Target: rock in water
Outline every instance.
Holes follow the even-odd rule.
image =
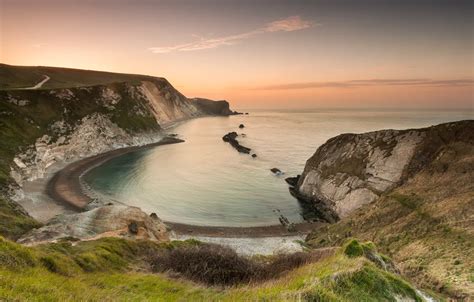
[[[223,136],[223,141],[230,143],[232,147],[234,147],[238,152],[243,153],[249,154],[251,150],[252,149],[242,146],[236,139],[238,135],[236,132],[231,132]]]
[[[295,232],[296,230],[296,228],[293,222],[292,224],[288,219],[288,218],[281,214],[279,218],[280,223],[286,228],[288,232]]]
[[[237,140],[236,139],[238,136],[239,135],[235,132],[229,132],[228,134],[224,135],[222,139],[224,140],[222,141],[229,142],[233,140]]]
[[[289,177],[284,180],[291,186],[294,187],[296,186],[301,175],[297,175],[296,177]]]
[[[256,158],[258,156],[255,154],[250,155],[254,158]]]
[[[240,124],[239,127],[241,129],[243,129],[245,127],[244,124]]]
[[[277,175],[280,175],[284,173],[279,169],[277,168],[273,168],[269,170],[271,171],[271,172]]]

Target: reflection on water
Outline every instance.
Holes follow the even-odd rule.
[[[187,142],[180,144],[160,146],[154,149],[127,154],[112,160],[93,170],[84,179],[95,190],[127,204],[140,207],[148,213],[156,212],[163,220],[190,224],[220,226],[256,226],[278,224],[278,209],[293,222],[302,222],[302,209],[298,203],[289,193],[284,178],[301,173],[306,160],[315,152],[316,148],[335,135],[348,132],[357,133],[388,128],[400,129],[427,126],[449,121],[472,118],[472,111],[452,112],[340,111],[280,112],[257,111],[241,116],[200,118],[182,124],[169,131],[179,134]],[[247,134],[238,138],[242,145],[249,147],[259,156],[254,159],[248,155],[240,154],[220,138],[229,131]],[[286,175],[274,176],[269,170],[274,167],[281,169]],[[240,123],[245,125],[245,129],[237,129]]]

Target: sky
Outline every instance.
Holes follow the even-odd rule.
[[[474,108],[473,2],[460,0],[345,0],[307,1],[253,0],[171,0],[167,1],[135,0],[0,0],[0,61],[5,64],[55,66],[143,74],[165,77],[179,90],[187,96],[229,100],[236,108],[446,108]]]

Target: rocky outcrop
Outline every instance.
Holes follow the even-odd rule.
[[[230,110],[230,107],[228,102],[224,100],[215,101],[207,99],[199,98],[193,98],[191,100],[196,107],[201,111],[209,115],[220,115],[224,116],[242,114],[238,112]]]
[[[229,108],[229,103],[225,101],[214,101],[202,99],[188,99],[171,85],[166,79],[140,76],[135,80],[99,85],[37,90],[10,90],[0,91],[0,100],[5,99],[10,105],[8,110],[0,111],[0,115],[11,116],[12,121],[5,120],[12,129],[18,122],[18,128],[24,127],[24,119],[38,134],[34,143],[27,146],[21,146],[21,150],[15,154],[11,166],[11,175],[20,187],[24,181],[43,177],[48,167],[57,162],[71,160],[93,155],[117,148],[153,143],[161,139],[160,129],[168,126],[174,122],[206,115],[228,115],[235,114]],[[35,108],[41,108],[39,116],[34,114]],[[52,81],[59,80],[52,76]],[[47,114],[41,115],[44,110]]]
[[[316,152],[307,162],[304,170],[295,187],[291,192],[300,200],[312,204],[325,220],[332,222],[346,216],[363,205],[373,202],[382,194],[398,186],[436,157],[440,151],[442,146],[453,141],[473,141],[474,121],[464,121],[444,124],[427,128],[403,130],[385,130],[359,134],[343,134],[329,140],[319,148]]]
[[[46,134],[36,140],[35,144],[29,147],[25,152],[19,153],[13,159],[14,165],[11,166],[11,175],[17,184],[21,185],[25,181],[32,180],[43,177],[50,166],[57,162],[63,162],[94,155],[114,149],[129,146],[141,145],[153,143],[161,139],[164,136],[151,133],[144,133],[140,136],[129,133],[114,123],[105,114],[94,113],[83,118],[71,131],[69,126],[61,120],[52,125],[60,124],[61,128],[57,130],[55,139],[55,133],[48,135]]]
[[[120,205],[109,205],[81,213],[68,215],[60,215],[53,219],[47,225],[31,231],[18,240],[19,243],[34,244],[49,242],[54,242],[62,238],[75,238],[81,240],[91,240],[103,237],[119,237],[133,239],[144,239],[156,241],[168,241],[169,239],[166,227],[163,223],[157,216],[151,217],[136,207],[132,207]]]
[[[295,177],[289,177],[285,178],[285,180],[291,187],[295,187],[297,185],[298,181],[301,176],[302,175],[298,175]]]
[[[237,141],[238,134],[235,132],[231,132],[223,136],[223,138],[222,138],[224,142],[228,142],[231,146],[235,148],[239,153],[243,153],[248,154],[250,153],[251,149],[243,146]]]

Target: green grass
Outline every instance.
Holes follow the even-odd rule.
[[[85,86],[101,85],[119,82],[125,82],[136,83],[142,80],[152,80],[153,78],[149,76],[141,75],[115,73],[98,71],[65,68],[34,66],[17,66],[0,64],[0,90],[4,90],[34,86],[44,78],[43,75],[47,75],[51,78],[41,87],[44,89],[71,88]]]
[[[12,239],[16,239],[29,230],[36,227],[40,227],[40,223],[39,223],[29,216],[28,216],[21,211],[17,209],[16,205],[7,201],[0,196],[0,234],[8,238]]]
[[[347,257],[343,250],[320,261],[303,266],[277,279],[262,283],[225,287],[207,287],[183,279],[171,278],[165,274],[152,274],[146,269],[147,255],[166,249],[178,248],[183,246],[201,244],[195,241],[175,242],[160,244],[144,241],[128,241],[123,239],[108,238],[95,241],[74,243],[66,242],[29,247],[22,246],[4,239],[0,239],[0,300],[31,301],[263,301],[292,301],[300,299],[304,301],[353,301],[395,301],[395,296],[408,297],[416,301],[420,301],[413,288],[401,278],[379,268],[363,256],[355,257]],[[86,266],[83,259],[89,259]]]

